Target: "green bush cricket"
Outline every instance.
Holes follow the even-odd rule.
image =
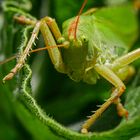
[[[83,124],[81,131],[83,133],[87,133],[90,127],[96,120],[112,103],[116,104],[119,116],[123,116],[128,117],[128,113],[121,103],[120,97],[124,92],[126,88],[122,81],[129,77],[133,74],[134,70],[129,64],[140,57],[140,48],[128,53],[128,51],[133,44],[137,38],[138,32],[137,11],[132,4],[126,4],[119,6],[107,7],[99,9],[92,9],[82,14],[81,13],[87,1],[85,0],[78,15],[64,22],[63,27],[63,31],[62,35],[59,29],[55,20],[49,17],[45,17],[40,20],[35,21],[23,16],[15,16],[14,18],[20,23],[34,26],[33,32],[25,49],[23,53],[19,56],[18,61],[15,67],[11,70],[9,74],[4,77],[3,80],[4,81],[12,79],[15,74],[22,68],[29,53],[41,50],[48,50],[49,55],[54,66],[57,71],[63,73],[67,74],[71,79],[77,82],[82,80],[89,84],[95,84],[98,78],[102,77],[111,83],[114,87],[110,98]],[[41,49],[32,50],[32,45],[35,41],[40,30],[42,34],[45,42],[46,47]]]

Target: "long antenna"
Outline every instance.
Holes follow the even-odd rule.
[[[11,57],[6,59],[6,60],[0,62],[0,66],[1,65],[10,61],[16,58],[18,56],[16,55],[15,55]]]
[[[75,23],[75,27],[74,36],[75,40],[76,38],[77,29],[80,17],[81,14],[87,2],[87,0],[84,0],[84,2],[81,7],[76,20]]]
[[[78,11],[78,16],[76,16],[76,18],[71,24],[68,31],[68,36],[70,37],[72,33],[73,35],[75,40],[76,40],[76,36],[78,24],[79,22],[80,16],[87,2],[87,0],[84,0],[84,1],[81,7],[79,13]]]
[[[30,51],[30,53],[32,53],[40,51],[49,49],[58,47],[61,48],[59,47],[64,47],[66,45],[64,44],[59,44],[61,45],[52,46],[48,46],[41,48],[40,48]]]
[[[35,49],[29,52],[30,53],[32,53],[40,51],[49,49],[59,47],[64,47],[65,45],[64,44],[60,44],[60,45],[53,46],[49,46],[41,48]],[[0,62],[0,65],[4,64],[12,60],[13,60],[18,57],[18,54],[15,54],[15,55],[11,57],[6,59],[6,60]]]

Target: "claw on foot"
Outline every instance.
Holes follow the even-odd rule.
[[[123,116],[127,119],[128,119],[129,113],[126,109],[124,109],[120,111],[119,110],[118,115],[122,117]]]
[[[10,72],[12,73],[10,73],[3,78],[3,83],[5,83],[5,81],[12,79],[14,75],[14,73]]]
[[[129,112],[121,105],[123,104],[119,104],[117,107],[118,113],[118,115],[122,117],[123,115],[127,120],[128,118]]]
[[[85,134],[89,133],[88,132],[86,128],[82,128],[81,131],[81,133]]]

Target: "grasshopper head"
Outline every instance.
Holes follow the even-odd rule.
[[[69,38],[68,39],[71,45],[72,46],[77,48],[80,47],[85,46],[88,42],[88,40],[86,36],[82,34],[80,35],[75,38],[73,37],[75,36],[69,36]]]
[[[84,1],[81,7],[77,16],[69,20],[68,21],[68,27],[66,24],[67,27],[62,28],[64,29],[64,28],[69,30],[65,31],[68,33],[68,40],[70,41],[70,45],[71,43],[73,47],[74,46],[79,47],[84,45],[82,44],[87,42],[87,38],[83,35],[80,35],[80,37],[77,37],[78,25],[79,24],[81,15],[84,8],[87,2],[87,0],[84,0]]]
[[[68,20],[63,23],[63,35],[65,39],[65,40],[69,41],[70,45],[71,46],[76,48],[79,47],[85,46],[88,42],[89,37],[87,36],[86,31],[85,29],[84,31],[84,27],[81,27],[81,23],[82,21],[82,26],[86,26],[84,25],[83,24],[83,20],[80,20],[78,26],[77,25],[76,21],[77,17],[73,17],[75,18],[72,18]]]

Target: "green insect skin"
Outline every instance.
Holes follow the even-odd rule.
[[[132,43],[136,40],[138,33],[138,26],[137,21],[136,12],[133,7],[129,5],[128,6],[124,5],[126,6],[115,7],[103,8],[96,11],[90,15],[82,15],[81,14],[79,24],[78,22],[77,36],[76,41],[72,35],[70,40],[69,38],[68,31],[72,23],[75,19],[75,17],[64,22],[63,27],[63,34],[64,38],[70,42],[69,48],[67,49],[62,49],[62,57],[66,68],[66,72],[70,78],[77,82],[81,80],[89,84],[95,84],[97,80],[99,77],[98,73],[95,71],[93,67],[94,67],[95,63],[102,64],[110,64],[117,58],[122,55],[127,53],[129,49],[128,47],[132,46]],[[127,28],[129,25],[131,28]],[[114,24],[112,23],[115,22]]]
[[[128,113],[121,103],[120,97],[124,92],[126,88],[123,82],[126,78],[133,74],[134,69],[130,68],[129,64],[136,60],[136,59],[140,58],[140,50],[139,48],[131,52],[128,52],[136,40],[138,35],[138,31],[137,12],[131,4],[126,5],[98,9],[93,12],[87,12],[81,15],[78,24],[76,31],[76,39],[72,30],[70,30],[74,21],[76,21],[77,17],[72,18],[64,22],[63,27],[63,33],[61,34],[56,22],[52,18],[48,17],[43,18],[38,21],[31,20],[28,18],[20,16],[14,18],[18,21],[23,24],[32,25],[34,26],[33,32],[29,40],[25,49],[20,56],[16,65],[10,72],[10,73],[3,78],[3,82],[4,81],[12,79],[15,74],[21,69],[24,64],[26,59],[32,48],[32,45],[37,37],[40,30],[42,34],[46,45],[47,46],[52,46],[43,49],[47,49],[51,60],[56,70],[59,72],[67,74],[70,78],[77,82],[83,81],[89,84],[95,84],[100,76],[104,78],[114,86],[111,96],[107,100],[83,125],[81,131],[83,133],[87,133],[90,127],[96,120],[112,103],[116,104],[118,113],[120,116],[124,116],[128,119]],[[61,44],[64,47],[59,48],[57,43]]]

